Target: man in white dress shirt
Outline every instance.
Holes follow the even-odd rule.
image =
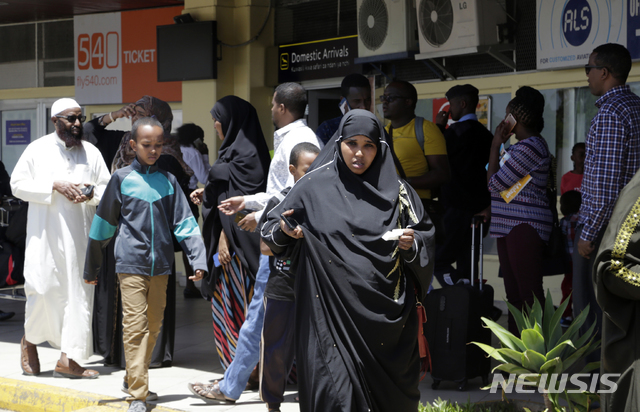
[[[29,144],[16,165],[11,177],[11,188],[16,197],[29,202],[27,230],[25,271],[25,291],[26,295],[25,334],[21,342],[21,366],[26,375],[37,375],[41,372],[35,345],[45,342],[62,351],[54,370],[54,377],[97,379],[98,372],[80,366],[72,359],[86,359],[93,354],[92,335],[91,330],[94,286],[84,283],[82,275],[89,232],[96,208],[110,178],[110,174],[98,149],[82,139],[84,117],[79,104],[72,99],[64,98],[56,101],[51,108],[52,118],[56,131]]]
[[[308,127],[304,118],[307,102],[306,89],[297,83],[283,83],[276,88],[272,101],[272,119],[276,130],[274,134],[274,153],[268,173],[266,192],[243,196],[236,196],[222,201],[218,208],[226,214],[231,215],[246,208],[256,210],[245,217],[238,224],[242,229],[254,231],[269,200],[294,183],[293,175],[289,171],[289,158],[293,147],[299,143],[308,142],[320,148],[320,143],[313,130]],[[235,402],[247,385],[249,377],[259,359],[259,349],[265,309],[263,301],[263,295],[270,273],[268,256],[261,255],[254,288],[254,293],[247,312],[247,317],[240,330],[234,359],[225,372],[224,378],[207,385],[200,383],[189,384],[189,389],[198,397],[227,402]]]

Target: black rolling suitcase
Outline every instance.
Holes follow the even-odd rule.
[[[482,218],[480,218],[480,230],[477,231],[474,223],[472,233],[472,263],[474,259],[476,237],[479,237],[479,283],[475,284],[475,274],[472,268],[470,284],[458,284],[444,288],[432,290],[425,299],[427,316],[425,327],[425,335],[428,341],[432,365],[431,373],[433,380],[432,388],[436,390],[442,380],[458,382],[458,390],[466,390],[467,380],[481,376],[483,385],[487,386],[490,370],[490,360],[479,347],[467,343],[475,341],[491,345],[491,330],[484,328],[480,318],[485,317],[491,318],[495,290],[489,285],[483,285]]]

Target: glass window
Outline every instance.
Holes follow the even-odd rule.
[[[12,39],[0,48],[0,71],[3,75],[0,79],[0,89],[61,86],[74,84],[74,75],[73,20],[69,19],[43,23],[0,26],[0,39]]]

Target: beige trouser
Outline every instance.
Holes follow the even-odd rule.
[[[150,276],[118,273],[122,298],[123,316],[123,337],[126,365],[126,372],[125,379],[128,383],[130,396],[127,401],[138,400],[145,401],[148,393],[148,371],[154,347],[161,328],[166,302],[166,293],[169,276],[164,275],[158,276]]]

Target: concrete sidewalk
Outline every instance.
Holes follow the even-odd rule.
[[[69,403],[63,410],[126,410],[126,404],[121,402],[125,396],[120,390],[125,370],[103,366],[101,357],[95,355],[81,365],[98,370],[102,376],[93,380],[74,380],[53,378],[53,371],[60,352],[45,345],[38,346],[42,374],[36,377],[24,376],[20,367],[20,354],[19,343],[23,334],[24,312],[24,302],[0,299],[0,310],[16,312],[16,317],[0,323],[0,407],[16,411],[33,411],[42,410],[30,405],[52,405],[59,402],[68,403],[76,395],[76,399],[90,399],[92,403],[102,401],[102,406],[89,409],[73,408]],[[172,368],[150,369],[150,389],[158,393],[159,399],[148,404],[157,412],[170,408],[179,411],[199,411],[208,410],[242,412],[266,410],[265,404],[260,400],[258,392],[244,392],[236,404],[207,405],[191,394],[186,383],[198,381],[208,382],[222,377],[223,371],[215,350],[210,304],[204,300],[184,299],[181,292],[182,288],[178,287],[175,352]],[[479,378],[470,381],[466,392],[458,392],[454,382],[443,382],[438,390],[431,390],[432,379],[428,376],[420,383],[421,403],[432,402],[438,398],[465,403],[500,399],[501,395],[480,390],[481,382]],[[299,406],[295,401],[296,390],[294,386],[289,388],[281,411],[286,412],[300,411]],[[542,402],[541,394],[511,394],[508,399],[528,399],[538,404]],[[2,404],[8,398],[13,405]],[[506,316],[502,315],[501,323],[506,323]]]

